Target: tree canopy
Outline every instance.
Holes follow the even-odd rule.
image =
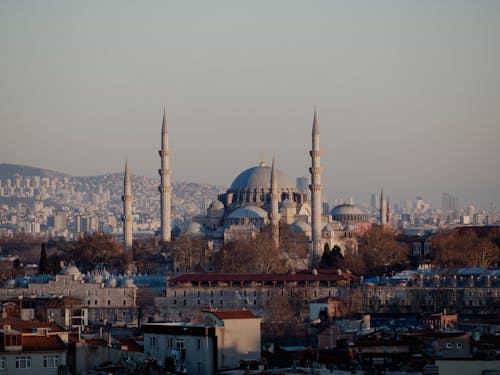
[[[93,268],[99,264],[104,264],[108,266],[120,267],[122,252],[122,247],[120,243],[108,234],[101,232],[95,232],[93,233],[87,233],[74,244],[73,256],[73,260],[76,261],[77,265],[83,268]]]
[[[500,231],[497,229],[478,234],[473,228],[463,230],[452,230],[439,233],[431,239],[433,250],[433,263],[439,266],[446,267],[490,267],[500,262],[500,249],[498,240],[500,237]]]
[[[408,261],[409,251],[408,247],[396,240],[395,232],[392,229],[380,226],[375,226],[363,233],[359,239],[358,254],[346,258],[346,267],[352,272],[367,276],[373,276],[399,270],[405,267]]]

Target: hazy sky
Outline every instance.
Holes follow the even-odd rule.
[[[160,164],[158,153],[163,105],[167,106],[170,134],[172,177],[174,181],[198,181],[228,186],[239,172],[258,163],[261,154],[269,164],[274,152],[280,168],[291,178],[307,174],[313,107],[318,106],[321,135],[323,181],[330,199],[352,195],[359,200],[367,200],[369,192],[383,187],[398,199],[420,193],[438,203],[441,190],[457,194],[463,203],[470,199],[484,205],[491,200],[500,200],[500,1],[352,1],[53,1],[0,1],[0,162],[31,165],[79,175],[89,175],[122,171],[126,154],[133,173],[155,176]]]

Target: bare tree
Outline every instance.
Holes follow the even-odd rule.
[[[96,232],[92,233],[87,233],[74,244],[73,258],[80,266],[92,268],[98,264],[103,264],[110,266],[120,267],[122,252],[122,247],[120,243],[114,239],[108,234],[100,232]]]
[[[227,242],[223,246],[215,256],[215,265],[217,270],[223,272],[244,272],[249,273],[254,272],[261,273],[284,272],[286,269],[286,262],[281,256],[279,249],[276,248],[268,233],[264,232],[259,234],[253,239],[240,239]]]
[[[473,229],[460,231],[454,230],[441,232],[432,238],[432,243],[434,255],[433,258],[433,263],[440,266],[449,267],[489,267],[500,261],[500,248],[495,242],[497,233],[494,230],[488,233],[479,236]]]
[[[380,226],[376,226],[362,234],[359,240],[358,256],[362,262],[349,261],[346,266],[353,272],[369,275],[368,276],[387,272],[404,267],[408,260],[409,254],[409,250],[407,246],[402,244],[396,240],[394,230]]]

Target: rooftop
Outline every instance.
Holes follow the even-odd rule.
[[[248,282],[252,281],[271,282],[276,281],[274,282],[325,281],[348,281],[359,280],[360,278],[350,273],[342,273],[340,274],[333,270],[319,270],[315,272],[313,271],[307,270],[294,273],[219,273],[215,272],[193,273],[184,274],[171,279],[168,281],[173,283],[182,282]]]

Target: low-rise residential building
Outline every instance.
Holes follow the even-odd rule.
[[[47,315],[47,319],[57,320],[69,327],[75,327],[90,324],[95,324],[99,325],[106,324],[118,325],[137,324],[137,288],[132,278],[122,277],[118,278],[104,271],[84,276],[75,266],[67,266],[54,278],[47,275],[8,280],[0,290],[0,300],[10,300],[14,298],[21,299],[26,297],[32,299],[38,299],[59,298],[62,304],[64,297],[69,297],[78,302],[68,304],[65,313],[53,311],[54,316]]]
[[[191,374],[215,374],[216,370],[238,368],[240,361],[260,361],[261,346],[260,331],[260,319],[249,311],[242,310],[240,311],[216,311],[204,312],[205,318],[203,323],[152,323],[143,325],[144,339],[144,351],[146,356],[155,360],[169,371],[185,371]]]
[[[68,332],[63,329],[54,323],[28,322],[13,318],[7,317],[0,319],[0,371],[4,371],[9,374],[25,374],[31,370],[35,370],[36,374],[47,375],[56,375],[67,369],[67,354]]]

